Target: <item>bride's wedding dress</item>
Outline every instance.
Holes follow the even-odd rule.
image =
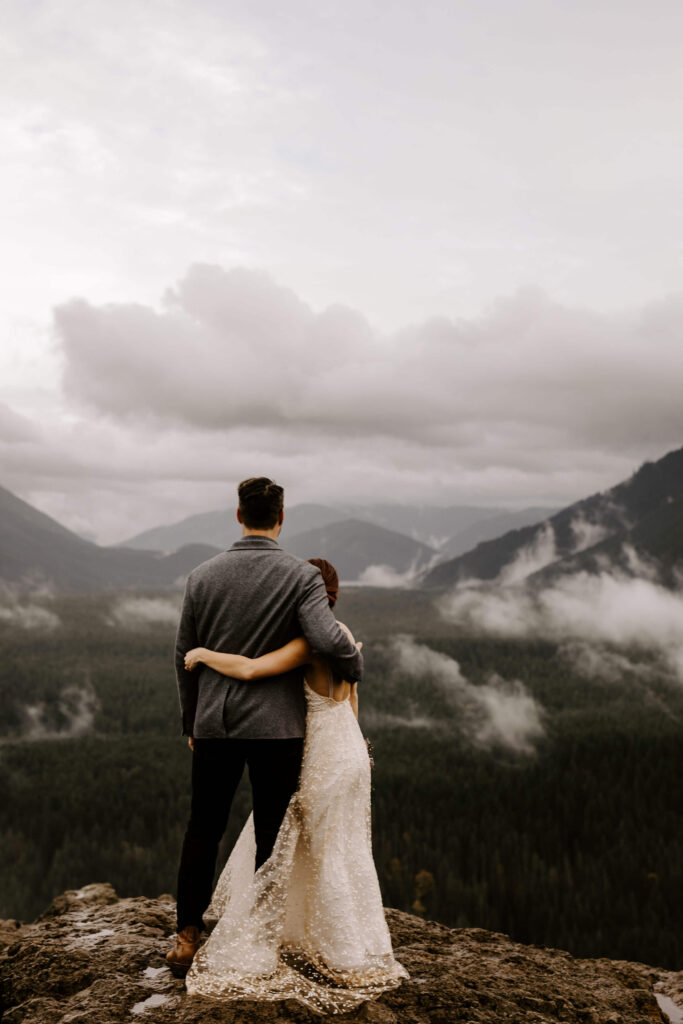
[[[255,842],[252,816],[248,820],[219,879],[204,921],[217,920],[212,933],[195,958],[186,980],[187,992],[211,997],[271,1000],[292,998],[321,1013],[345,1012],[399,984],[408,972],[394,959],[371,849],[370,816],[370,766],[367,748],[349,701],[318,695],[306,682],[307,726],[300,784],[288,808],[270,859],[254,874]]]

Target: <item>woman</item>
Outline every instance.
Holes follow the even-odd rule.
[[[225,675],[251,680],[269,676],[306,664],[307,729],[299,787],[291,801],[270,859],[254,874],[255,841],[252,816],[248,820],[221,875],[204,920],[217,920],[209,940],[197,953],[186,980],[188,992],[207,996],[272,1000],[294,998],[311,1009],[326,1013],[345,1012],[398,984],[408,974],[393,956],[370,844],[370,762],[358,722],[357,686],[334,681],[327,664],[312,655],[305,638],[297,638],[282,648],[256,659],[195,649],[186,654],[186,667],[192,669],[201,661]],[[333,567],[323,559],[309,559],[322,573],[331,607],[338,597],[338,577]]]

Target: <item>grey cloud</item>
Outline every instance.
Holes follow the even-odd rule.
[[[150,420],[119,420],[89,412],[67,418],[45,411],[40,441],[21,444],[0,444],[4,486],[73,529],[104,542],[116,542],[145,528],[179,520],[189,514],[233,505],[237,481],[260,471],[284,483],[289,505],[303,501],[338,503],[380,501],[525,505],[532,503],[559,506],[618,482],[632,473],[639,458],[660,456],[662,447],[637,446],[612,452],[573,448],[568,457],[558,440],[554,447],[545,431],[525,448],[523,440],[486,431],[470,431],[459,446],[452,441],[426,449],[423,443],[403,437],[356,435],[337,437],[292,423],[277,428],[240,426],[223,430],[192,428]]]
[[[600,649],[611,646],[622,651],[651,652],[665,665],[669,674],[683,683],[683,591],[669,590],[650,578],[629,577],[614,570],[607,570],[595,575],[581,572],[561,578],[551,585],[538,589],[525,586],[499,587],[461,586],[440,602],[440,610],[448,620],[475,631],[495,636],[524,638],[535,637],[553,640],[563,644],[578,642]],[[611,671],[617,665],[613,657],[607,669],[604,656],[595,657],[598,674]],[[588,664],[585,654],[578,659],[581,666]]]
[[[434,730],[445,731],[445,726],[443,720],[429,717],[416,713],[412,715],[398,715],[371,708],[363,707],[360,712],[362,726],[367,729],[392,728],[428,729],[430,732]]]
[[[544,523],[539,529],[531,542],[526,546],[522,548],[512,562],[505,566],[500,573],[498,581],[501,586],[510,586],[520,582],[529,576],[552,563],[556,558],[556,541],[553,526],[549,523]]]
[[[680,444],[680,296],[623,317],[572,310],[528,292],[468,321],[432,316],[434,312],[460,316],[531,280],[566,300],[608,310],[680,287],[680,250],[672,213],[679,201],[682,152],[674,131],[683,66],[676,46],[678,7],[666,1],[653,16],[642,4],[610,2],[610,17],[560,4],[437,5],[426,20],[414,4],[398,3],[388,18],[370,19],[361,0],[341,5],[221,5],[199,0],[75,4],[3,5],[3,92],[0,98],[3,174],[13,213],[0,240],[7,309],[44,327],[47,309],[71,294],[92,299],[63,315],[68,393],[90,406],[81,431],[63,428],[36,402],[46,439],[19,442],[16,420],[0,453],[4,483],[70,523],[107,539],[217,504],[256,463],[284,478],[298,499],[375,498],[383,490],[400,500],[562,503],[617,482],[641,460]],[[308,301],[254,273],[205,267],[170,290],[161,312],[150,305],[197,253],[206,260],[268,268]],[[52,382],[52,351],[30,337],[11,373],[33,388],[36,369]],[[385,330],[415,322],[418,326],[380,335],[359,312],[329,304],[341,296]],[[113,421],[95,424],[92,409]]]
[[[675,3],[659,4],[656,17],[648,17],[641,4],[610,4],[613,16],[577,11],[570,5],[438,5],[425,20],[413,4],[392,5],[391,17],[372,20],[360,1],[337,7],[294,3],[285,17],[273,0],[257,5],[122,0],[115,6],[96,0],[85,6],[43,0],[38,18],[31,4],[3,4],[3,174],[16,202],[15,230],[0,240],[5,269],[26,310],[75,290],[102,298],[155,295],[189,253],[268,266],[320,305],[341,294],[385,323],[399,324],[432,312],[474,310],[493,295],[536,280],[556,294],[608,306],[680,286],[680,262],[674,218],[681,177],[681,149],[673,132],[681,86]],[[501,31],[489,32],[492,17]]]
[[[178,602],[164,598],[126,597],[116,602],[111,611],[108,621],[110,625],[129,630],[139,630],[151,625],[163,625],[176,627],[178,622],[180,608]]]
[[[595,545],[607,537],[608,531],[606,527],[599,523],[589,522],[582,513],[575,517],[571,525],[571,529],[575,540],[574,553],[578,553]]]
[[[15,626],[28,631],[52,632],[61,626],[61,621],[58,615],[50,609],[38,604],[32,603],[23,604],[15,602],[11,604],[0,605],[0,622]]]
[[[563,505],[626,478],[639,462],[680,444],[678,389],[674,363],[653,359],[648,347],[655,332],[676,348],[678,299],[629,318],[608,318],[569,312],[531,291],[502,302],[477,320],[453,322],[442,318],[386,336],[373,329],[361,315],[339,306],[317,313],[261,272],[196,265],[166,297],[160,311],[141,305],[95,305],[77,299],[56,311],[69,415],[57,404],[41,403],[41,430],[21,444],[0,440],[4,484],[75,528],[114,541],[142,528],[232,502],[235,483],[257,469],[286,483],[289,501],[375,500],[383,495],[399,501],[423,501]],[[662,379],[659,395],[644,396],[639,418],[633,416],[632,398],[617,388],[613,423],[600,434],[597,425],[618,357],[629,364],[634,390],[648,360]],[[623,337],[623,353],[612,352],[615,336]]]
[[[649,444],[672,445],[681,437],[683,422],[677,383],[683,373],[683,345],[667,344],[667,360],[653,358],[652,346],[661,339],[679,336],[683,297],[631,316],[611,317],[563,308],[533,290],[500,303],[476,321],[433,321],[387,336],[372,329],[358,313],[336,306],[315,314],[289,290],[260,272],[196,265],[168,296],[165,310],[158,312],[143,306],[94,306],[80,299],[58,308],[54,315],[65,358],[64,386],[69,397],[122,420],[182,424],[193,429],[229,429],[247,425],[283,428],[298,434],[313,430],[331,437],[402,438],[411,442],[461,449],[474,439],[481,445],[510,450],[510,461],[524,470],[548,462],[548,450],[571,452],[594,443],[607,450],[642,441],[645,422]]]
[[[21,444],[34,441],[40,436],[40,432],[34,423],[26,417],[18,413],[5,403],[0,402],[0,445],[10,444],[8,445]]]
[[[412,565],[406,572],[400,572],[390,566],[381,564],[374,564],[366,567],[361,574],[357,582],[361,585],[383,588],[409,588],[416,582],[420,574],[417,564]]]
[[[61,691],[57,704],[58,726],[48,719],[48,710],[45,704],[26,705],[23,709],[25,725],[17,740],[23,741],[68,739],[84,735],[92,731],[95,716],[100,707],[100,702],[91,685],[88,681],[85,685],[69,685]]]
[[[588,680],[598,679],[617,684],[631,678],[647,683],[654,683],[671,674],[671,666],[659,657],[647,660],[642,657],[638,658],[615,649],[578,640],[574,640],[561,645],[557,654],[572,666],[577,673]]]
[[[493,672],[482,685],[473,685],[463,674],[457,661],[422,644],[418,644],[410,636],[396,636],[391,647],[398,669],[417,680],[434,679],[450,702],[459,710],[461,731],[473,744],[487,748],[504,747],[519,753],[530,754],[534,752],[536,742],[545,735],[544,710],[519,680],[505,680]],[[418,724],[412,719],[409,724]]]

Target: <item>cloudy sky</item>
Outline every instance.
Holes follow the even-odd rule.
[[[681,127],[683,8],[677,0],[437,0],[251,1],[5,0],[0,10],[0,186],[2,193],[0,340],[0,483],[72,526],[105,542],[232,501],[235,481],[253,473],[271,474],[287,486],[289,501],[388,500],[438,503],[563,504],[618,482],[644,460],[683,444],[683,134]]]

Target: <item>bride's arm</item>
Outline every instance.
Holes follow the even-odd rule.
[[[311,658],[311,651],[308,643],[304,637],[298,637],[279,649],[254,659],[239,655],[220,653],[202,647],[194,648],[185,654],[185,668],[192,671],[200,662],[224,675],[244,680],[252,680],[282,674],[309,662]]]
[[[358,694],[358,688],[357,683],[351,684],[351,689],[349,697],[349,701],[356,718],[357,720],[359,715]]]

